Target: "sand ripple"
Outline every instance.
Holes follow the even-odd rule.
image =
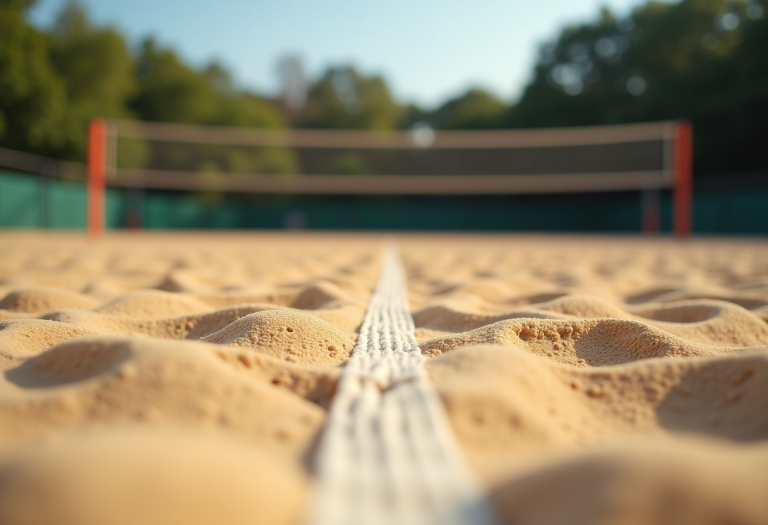
[[[116,427],[118,428],[76,436],[48,445],[44,450],[20,451],[0,466],[0,522],[7,524],[111,525],[157,525],[178,524],[197,525],[218,523],[249,525],[254,523],[289,524],[299,522],[306,506],[307,479],[301,470],[279,461],[243,442],[224,435],[197,435],[175,431]]]
[[[116,235],[95,246],[74,235],[0,235],[7,254],[0,266],[0,523],[119,523],[109,509],[125,509],[126,523],[296,523],[309,496],[310,460],[343,366],[353,347],[377,276],[380,238],[374,236],[212,235]],[[452,427],[473,468],[489,487],[505,524],[665,522],[671,492],[677,497],[672,523],[768,523],[768,510],[759,495],[768,491],[768,386],[768,246],[759,242],[673,242],[601,238],[405,236],[401,241],[418,340],[429,359],[426,368],[445,404]],[[45,505],[29,505],[41,489],[48,495]],[[145,499],[156,493],[166,503],[155,507]],[[137,479],[152,481],[142,488],[130,484]]]

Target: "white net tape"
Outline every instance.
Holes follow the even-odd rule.
[[[344,370],[318,454],[318,471],[319,483],[316,503],[309,521],[313,525],[421,524],[491,524],[494,520],[482,493],[472,479],[454,442],[440,402],[423,369],[423,357],[414,337],[414,322],[409,312],[405,279],[395,246],[389,243],[384,249],[381,273],[362,326],[357,346]]]

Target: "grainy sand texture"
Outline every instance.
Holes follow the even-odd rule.
[[[78,234],[0,233],[0,523],[9,525],[76,524],[300,524],[307,519],[313,491],[313,458],[344,363],[350,356],[379,272],[382,235],[243,233],[121,233],[90,244]],[[681,244],[667,239],[504,235],[396,235],[408,279],[411,308],[428,373],[443,402],[453,433],[472,471],[488,492],[501,524],[766,524],[768,516],[768,242],[760,240],[695,240]]]

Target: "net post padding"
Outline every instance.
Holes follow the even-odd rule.
[[[679,239],[685,239],[690,236],[692,228],[692,180],[693,158],[693,129],[689,120],[679,120],[676,127],[676,152],[675,165],[676,169],[674,191],[674,234]]]
[[[87,231],[89,239],[98,240],[103,236],[105,225],[105,192],[107,124],[102,118],[95,118],[90,122],[89,129],[88,152],[87,205]]]

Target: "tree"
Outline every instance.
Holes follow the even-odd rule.
[[[351,67],[331,68],[310,88],[306,103],[300,115],[300,126],[312,128],[360,129],[387,130],[396,128],[401,118],[401,110],[393,98],[383,78],[378,76],[365,77]]]
[[[768,30],[764,1],[684,0],[677,4],[648,3],[634,10],[630,18],[619,21],[606,9],[594,23],[565,28],[556,40],[542,46],[532,81],[506,120],[513,127],[540,127],[586,125],[688,118],[693,121],[695,132],[695,161],[697,174],[718,173],[767,167],[768,159],[761,145],[768,141],[768,127],[763,116],[768,109],[768,62],[764,59]]]
[[[66,104],[64,88],[48,60],[48,51],[45,36],[29,25],[25,17],[32,4],[30,0],[4,0],[0,5],[0,33],[2,37],[0,48],[0,146],[40,153],[56,153],[64,144],[67,138],[63,128]]]
[[[68,138],[66,156],[83,159],[87,149],[87,124],[93,117],[118,118],[127,118],[132,115],[127,109],[127,100],[134,94],[136,87],[133,72],[133,61],[123,36],[111,28],[96,28],[91,25],[86,13],[80,4],[73,0],[65,5],[48,37],[52,65],[64,83],[67,99],[67,118],[65,130]]]
[[[475,88],[469,90],[462,95],[448,101],[438,108],[431,116],[430,120],[435,122],[437,127],[445,129],[482,129],[497,128],[503,126],[503,118],[507,110],[507,105],[493,95],[483,90]]]
[[[183,123],[206,123],[215,118],[217,111],[216,96],[214,86],[210,80],[182,62],[172,50],[159,48],[153,39],[149,38],[143,42],[137,61],[136,73],[138,84],[138,92],[130,102],[131,109],[143,120]]]
[[[137,60],[136,74],[138,81],[138,93],[130,102],[131,109],[143,120],[164,122],[261,127],[284,127],[284,121],[274,106],[252,93],[237,91],[229,71],[220,64],[213,62],[201,71],[184,64],[173,50],[159,48],[153,39],[147,39],[143,44]]]

